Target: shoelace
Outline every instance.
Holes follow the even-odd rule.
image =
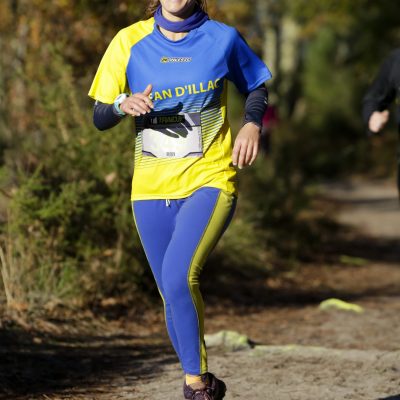
[[[213,399],[210,394],[211,390],[212,390],[210,386],[209,388],[208,386],[204,389],[196,390],[193,392],[192,399],[193,400],[213,400]],[[198,398],[196,399],[197,395],[200,395],[198,394],[202,395],[202,399]]]

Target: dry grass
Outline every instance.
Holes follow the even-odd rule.
[[[22,266],[26,257],[26,253],[21,259],[16,257],[18,243],[14,244],[7,238],[0,247],[0,269],[6,300],[7,308],[19,310],[28,308],[29,302],[27,298],[28,294],[24,289],[26,289],[26,279],[27,277],[24,273],[24,269]]]
[[[36,260],[34,255],[29,248],[29,241],[10,235],[0,241],[0,274],[6,302],[7,309],[10,311],[22,312],[39,310],[47,307],[48,304],[53,304],[61,302],[61,300],[68,292],[70,285],[66,284],[57,272],[57,268],[52,268],[50,264],[44,260]]]

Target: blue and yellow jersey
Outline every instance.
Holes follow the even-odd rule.
[[[152,98],[155,108],[148,115],[135,118],[136,141],[135,146],[135,159],[131,200],[158,199],[177,199],[187,197],[200,187],[207,186],[218,188],[236,195],[236,172],[231,163],[232,148],[230,127],[227,118],[227,80],[233,81],[241,92],[248,93],[270,78],[271,74],[266,66],[247,45],[236,29],[212,20],[191,31],[181,40],[173,41],[163,36],[152,18],[134,24],[120,31],[113,39],[103,57],[89,92],[89,96],[104,103],[112,104],[119,94],[143,92],[149,83],[153,85]]]

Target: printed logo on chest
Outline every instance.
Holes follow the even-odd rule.
[[[161,56],[160,62],[164,64],[169,63],[188,63],[192,61],[192,57],[171,57],[163,56],[162,58]]]

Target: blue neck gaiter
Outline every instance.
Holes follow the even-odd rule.
[[[162,9],[161,4],[154,14],[154,17],[157,25],[169,31],[178,33],[179,32],[188,32],[193,29],[197,28],[209,19],[208,14],[201,10],[197,5],[192,15],[186,19],[182,21],[176,22],[171,21],[165,18],[162,13]]]

